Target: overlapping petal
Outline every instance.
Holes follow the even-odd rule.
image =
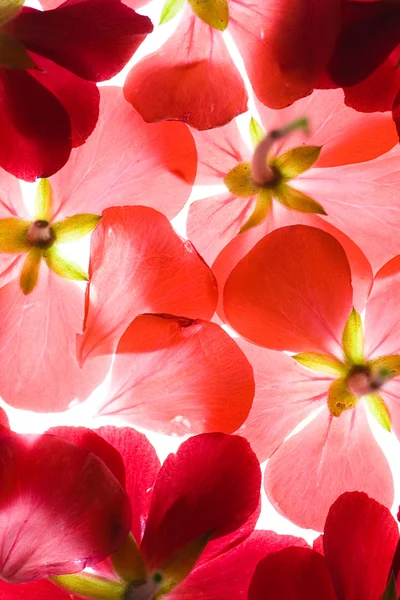
[[[100,114],[97,127],[84,146],[72,152],[69,162],[51,180],[54,198],[54,210],[57,218],[75,213],[88,212],[99,214],[108,206],[139,204],[159,209],[170,218],[174,217],[184,205],[190,195],[196,172],[196,150],[189,128],[181,123],[165,123],[146,125],[140,116],[124,99],[120,87],[100,87]]]
[[[189,242],[185,242],[178,237],[165,217],[153,209],[145,207],[124,207],[104,210],[102,219],[92,236],[91,245],[90,280],[87,297],[84,333],[79,340],[79,356],[83,362],[89,355],[106,354],[114,350],[121,336],[134,318],[143,313],[166,313],[196,319],[208,319],[214,314],[217,298],[215,281],[211,272]]]
[[[4,581],[0,581],[0,596],[2,600],[77,600],[68,593],[60,588],[57,587],[49,581],[44,580],[14,585]]]
[[[105,415],[122,415],[125,421],[150,429],[178,435],[211,431],[234,432],[245,420],[250,409],[254,392],[252,368],[234,341],[219,325],[200,320],[194,320],[166,315],[143,315],[136,318],[123,335],[117,347],[113,365],[111,388],[107,394],[107,401],[98,413]]]
[[[220,32],[212,28],[196,17],[190,8],[186,7],[177,30],[161,48],[135,65],[128,76],[124,88],[125,98],[131,103],[147,122],[176,119],[182,120],[197,129],[207,129],[224,125],[247,109],[247,95],[243,81],[228,52]]]

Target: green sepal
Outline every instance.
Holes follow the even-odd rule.
[[[356,406],[358,399],[350,393],[347,387],[347,383],[345,378],[341,378],[332,382],[329,388],[328,395],[328,406],[330,413],[334,416],[339,417],[343,411],[352,409]]]
[[[368,363],[370,367],[373,374],[380,376],[383,380],[387,379],[391,379],[395,377],[400,376],[400,355],[387,355],[372,360]]]
[[[31,223],[17,218],[7,218],[5,219],[0,219],[0,252],[13,253],[19,253],[29,251],[32,245],[28,242],[27,235]]]
[[[37,188],[35,201],[34,212],[34,216],[35,220],[42,220],[50,222],[52,218],[53,204],[53,199],[51,185],[48,179],[44,178],[40,180]]]
[[[242,162],[235,167],[224,177],[224,183],[230,192],[236,196],[241,197],[248,197],[255,196],[260,189],[260,185],[256,184],[251,177],[251,165],[247,162]]]
[[[312,167],[317,160],[320,154],[321,148],[320,146],[301,146],[292,149],[284,153],[273,159],[272,163],[278,170],[281,175],[286,181],[297,177]]]
[[[0,0],[0,24],[4,23],[15,17],[21,10],[24,4],[24,0]]]
[[[0,32],[0,67],[18,70],[33,69],[37,68],[35,63],[27,51],[23,44],[16,39],[4,32]]]
[[[165,23],[172,19],[179,13],[183,6],[185,0],[166,0],[163,6],[160,18],[160,25]]]
[[[27,295],[33,291],[36,286],[38,280],[41,261],[43,254],[43,250],[34,246],[28,253],[23,264],[20,276],[20,287],[23,293]]]
[[[272,191],[267,188],[261,188],[257,195],[254,209],[252,213],[244,225],[240,229],[239,233],[242,233],[262,223],[267,218],[271,208],[272,202]]]
[[[364,338],[362,322],[359,313],[353,308],[347,321],[343,332],[342,341],[344,355],[349,362],[355,364],[363,364],[364,360]]]
[[[110,556],[114,570],[121,580],[126,582],[143,581],[146,579],[146,566],[139,547],[131,533],[130,533],[122,547]]]
[[[94,598],[97,600],[122,600],[126,585],[120,582],[89,574],[78,574],[76,575],[65,575],[49,577],[51,581],[75,596],[87,598]]]
[[[254,148],[256,148],[264,137],[265,137],[265,132],[261,125],[252,117],[249,124],[249,132],[251,141]]]
[[[391,419],[390,414],[388,410],[384,401],[379,393],[369,394],[363,397],[371,414],[378,423],[387,431],[391,431]]]
[[[59,252],[56,246],[52,246],[52,247],[44,251],[43,256],[49,268],[58,275],[63,278],[70,280],[88,281],[88,274],[75,262],[69,259],[65,259]]]
[[[313,371],[335,375],[341,377],[345,376],[347,372],[346,366],[339,360],[335,357],[314,352],[306,352],[291,356],[294,360],[303,366]]]
[[[321,205],[311,198],[302,192],[292,187],[284,182],[282,182],[274,188],[274,195],[277,201],[278,201],[284,206],[289,209],[308,214],[320,214],[325,215],[327,214]]]
[[[229,20],[229,9],[227,0],[188,0],[189,3],[194,13],[204,22],[215,29],[223,31],[227,28]]]
[[[394,574],[391,572],[387,586],[381,599],[382,600],[398,600],[396,581]]]
[[[56,223],[52,226],[52,230],[55,236],[55,239],[60,243],[66,243],[74,241],[83,237],[91,233],[101,219],[101,216],[93,214],[79,214],[67,218],[62,221]]]

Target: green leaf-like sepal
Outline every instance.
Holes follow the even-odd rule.
[[[55,239],[60,243],[66,243],[74,241],[83,237],[91,233],[101,219],[101,216],[93,214],[79,214],[67,218],[64,220],[56,223],[52,226],[52,230],[55,236]]]
[[[377,376],[382,378],[382,381],[396,377],[400,376],[400,355],[388,355],[369,361],[369,365],[373,374]]]
[[[185,0],[166,0],[162,9],[160,20],[160,24],[164,24],[173,18],[179,13],[183,6]]]
[[[378,423],[387,431],[391,431],[391,419],[390,414],[388,410],[384,401],[379,393],[375,393],[364,396],[364,399],[371,414]]]
[[[260,189],[260,185],[256,184],[251,177],[251,168],[250,163],[246,162],[239,164],[230,171],[224,178],[224,183],[231,193],[239,197],[248,197],[255,196]]]
[[[126,585],[120,582],[86,573],[72,575],[63,575],[50,577],[49,579],[59,586],[75,596],[89,598],[95,598],[98,600],[119,600],[123,599]]]
[[[146,566],[139,547],[131,533],[130,533],[122,547],[110,556],[114,570],[121,580],[128,582],[146,580]]]
[[[6,33],[0,31],[0,67],[19,70],[32,69],[38,68],[22,43],[17,40]]]
[[[335,375],[341,377],[346,375],[347,369],[343,362],[332,356],[311,352],[304,352],[291,357],[303,366],[313,371]]]
[[[294,210],[302,213],[313,214],[319,214],[326,215],[326,213],[322,206],[310,197],[298,190],[283,182],[281,182],[274,189],[274,195],[277,201],[290,210]]]
[[[229,15],[228,0],[188,0],[193,12],[203,21],[215,29],[222,31],[224,31],[228,25],[229,19]]]
[[[2,24],[9,20],[13,18],[19,13],[23,6],[25,0],[0,0],[0,24]]]
[[[42,256],[44,251],[39,248],[35,247],[30,250],[27,255],[23,264],[20,276],[20,287],[23,293],[27,295],[33,291],[37,284]]]
[[[35,220],[42,220],[50,222],[52,218],[53,205],[53,201],[51,185],[48,179],[44,178],[40,180],[37,188],[35,201],[34,214]]]
[[[347,321],[344,330],[342,338],[343,351],[346,358],[353,364],[362,364],[364,361],[364,336],[361,318],[358,312],[353,308]]]
[[[0,252],[13,253],[19,253],[27,251],[31,248],[31,246],[27,238],[28,231],[31,224],[29,221],[25,221],[17,218],[0,219]]]
[[[272,194],[271,190],[267,188],[262,188],[259,192],[256,198],[256,201],[254,209],[252,213],[244,225],[240,229],[239,233],[242,233],[262,223],[268,216],[272,203]]]
[[[396,581],[394,574],[391,572],[387,586],[381,600],[398,600]]]
[[[286,181],[297,177],[312,167],[317,160],[320,154],[321,148],[320,146],[301,146],[292,149],[273,159],[272,163],[278,170],[280,174]]]
[[[256,148],[264,137],[265,137],[265,132],[261,125],[252,117],[250,121],[249,128],[249,132],[251,141],[254,148]]]
[[[328,397],[328,407],[331,414],[337,417],[341,415],[343,411],[354,409],[358,401],[358,399],[349,392],[345,378],[334,380],[329,388]]]
[[[44,252],[43,256],[49,268],[58,275],[66,279],[73,280],[88,281],[88,274],[76,263],[69,259],[64,258],[59,252],[56,246],[53,246]]]

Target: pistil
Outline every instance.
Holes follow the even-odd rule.
[[[35,220],[30,226],[27,233],[27,239],[31,245],[39,248],[46,249],[50,247],[55,242],[55,237],[53,232],[48,221],[42,220]]]

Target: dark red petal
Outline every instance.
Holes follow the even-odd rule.
[[[51,60],[71,71],[80,77],[93,81],[100,81],[109,79],[119,72],[128,61],[153,27],[149,18],[138,14],[118,0],[68,0],[54,10],[40,11],[33,9],[23,9],[15,19],[7,26],[7,30],[30,50]]]
[[[168,594],[168,600],[228,600],[244,600],[247,596],[247,591],[256,566],[260,560],[272,552],[276,552],[283,548],[294,545],[306,545],[302,539],[289,536],[279,535],[271,531],[255,531],[249,538],[239,545],[210,562],[195,567],[186,580]]]
[[[254,384],[251,366],[232,338],[218,324],[165,315],[143,315],[136,318],[123,335],[118,345],[113,365],[111,389],[107,394],[107,400],[98,413],[102,415],[120,415],[126,422],[164,433],[181,435],[214,431],[232,433],[244,422],[250,409],[254,393]]]
[[[0,464],[2,487],[0,503],[1,518],[0,525],[2,544],[0,550],[0,572],[3,579],[15,583],[45,578],[51,575],[74,573],[95,564],[120,547],[128,534],[131,520],[129,500],[120,485],[106,466],[96,456],[61,438],[50,435],[37,436],[29,435],[23,436],[2,434],[0,441]]]
[[[68,159],[71,149],[71,126],[67,111],[53,94],[38,82],[29,71],[6,69],[0,69],[0,128],[1,132],[0,155],[0,166],[17,177],[29,181],[33,181],[37,178],[50,176],[64,165]]]
[[[259,502],[261,477],[259,464],[247,441],[237,436],[230,436],[220,433],[211,433],[193,437],[182,443],[176,455],[170,454],[161,468],[154,490],[147,524],[142,545],[142,550],[150,567],[156,567],[178,549],[207,534],[217,538],[233,531],[242,526],[256,509]]]
[[[99,91],[97,87],[94,83],[83,80],[72,73],[51,61],[32,53],[32,56],[39,69],[30,71],[31,75],[58,98],[60,102],[67,111],[70,120],[72,137],[72,147],[79,146],[84,143],[95,127],[98,119],[99,109]]]
[[[249,588],[248,600],[263,600],[267,597],[272,600],[337,600],[324,557],[310,549],[306,548],[290,547],[269,555],[260,562],[257,567]]]
[[[32,582],[21,584],[11,584],[0,580],[0,596],[1,600],[76,600],[70,594],[46,580]]]
[[[128,76],[124,88],[125,97],[138,111],[147,122],[176,119],[181,120],[197,129],[203,130],[224,125],[247,109],[247,95],[243,81],[228,52],[220,31],[216,31],[194,15],[191,9],[187,7],[177,30],[161,48],[135,65]]]
[[[229,29],[243,58],[245,66],[256,95],[263,103],[272,108],[283,108],[311,92],[318,78],[327,64],[333,51],[340,24],[341,4],[340,0],[268,0],[255,5],[253,0],[232,0],[229,5],[230,11]]]
[[[0,427],[3,427],[7,429],[11,429],[10,428],[8,417],[6,412],[1,408],[0,409]]]
[[[398,526],[389,509],[383,506],[363,493],[358,492],[344,493],[332,506],[328,514],[324,531],[324,554],[338,597],[348,600],[374,600],[382,598],[387,582],[392,561],[399,537]]]
[[[212,273],[190,243],[178,237],[166,217],[151,208],[137,207],[110,208],[104,211],[102,219],[93,234],[91,241],[90,281],[87,297],[84,333],[79,340],[79,355],[83,361],[91,354],[112,353],[123,333],[136,316],[145,313],[167,313],[193,318],[209,319],[213,315],[217,299],[217,291]]]
[[[22,293],[17,278],[0,288],[0,309],[2,317],[2,325],[0,329],[0,393],[3,399],[14,407],[43,412],[66,410],[72,404],[86,399],[105,377],[110,363],[108,357],[97,358],[89,362],[81,369],[78,364],[75,353],[76,343],[76,332],[82,330],[84,311],[84,295],[74,282],[68,281],[54,274],[43,263],[37,286],[33,292],[27,296]]]
[[[196,173],[197,154],[192,135],[188,127],[182,123],[146,124],[140,116],[125,100],[120,87],[100,87],[100,115],[96,129],[84,145],[73,152],[64,168],[51,179],[54,198],[54,209],[57,219],[74,213],[87,212],[99,214],[107,207],[121,205],[143,205],[157,208],[172,219],[183,207],[191,192]]]
[[[336,239],[321,230],[301,225],[277,229],[263,238],[235,267],[226,282],[224,290],[224,310],[229,323],[239,333],[253,342],[271,349],[341,354],[341,336],[352,306],[352,293],[350,269],[346,254]]]
[[[143,525],[147,519],[152,491],[160,466],[160,462],[153,447],[144,435],[131,428],[107,426],[92,431],[82,427],[78,428],[72,427],[60,427],[52,428],[48,432],[64,438],[97,455],[107,466],[125,489],[131,501],[132,513],[132,525],[131,530],[136,540],[140,543],[143,531]]]

